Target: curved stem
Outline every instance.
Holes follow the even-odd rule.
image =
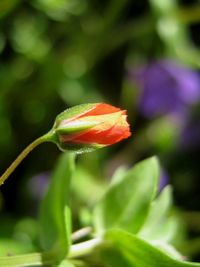
[[[13,162],[3,174],[0,178],[0,187],[3,184],[10,175],[22,161],[35,147],[44,142],[49,141],[50,141],[49,137],[50,135],[48,132],[45,136],[44,134],[43,136],[38,138],[25,148],[20,154]]]
[[[51,254],[45,253],[32,253],[23,255],[10,256],[0,257],[0,266],[13,267],[22,266],[20,267],[33,266],[47,266],[45,265],[50,264],[53,262],[53,258]]]
[[[90,235],[92,231],[92,227],[88,226],[89,227],[85,227],[74,232],[72,234],[71,238],[73,242],[74,242],[81,239],[82,238],[83,238],[89,235],[89,233]]]
[[[3,266],[10,267],[15,267],[19,266],[23,267],[32,266],[41,266],[52,265],[55,261],[55,255],[52,253],[48,252],[45,252],[41,253],[33,253],[21,255],[0,257],[0,266],[3,267]],[[84,242],[73,245],[72,245],[66,260],[72,261],[77,258],[84,256],[90,253],[103,242],[101,238],[95,238]]]
[[[91,253],[95,248],[101,245],[102,245],[103,241],[101,238],[95,238],[93,239],[76,244],[71,246],[71,248],[69,252],[68,257],[69,259],[79,257],[84,256]]]

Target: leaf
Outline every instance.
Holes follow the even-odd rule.
[[[163,248],[164,251],[170,254],[175,257],[180,258],[180,254],[176,252],[176,250],[170,245],[175,243],[184,237],[183,236],[182,225],[177,215],[175,214],[171,214],[172,202],[172,194],[171,185],[167,185],[160,194],[151,204],[150,210],[146,220],[144,224],[140,230],[138,236],[150,242],[156,246],[158,245]],[[177,236],[182,234],[182,238]]]
[[[69,261],[65,259],[66,260],[64,260],[57,266],[60,267],[74,267],[76,266]]]
[[[101,180],[96,179],[96,177],[91,175],[84,167],[76,167],[76,169],[74,172],[74,179],[72,179],[72,181],[71,185],[73,193],[80,202],[87,203],[90,207],[94,203],[96,203],[97,199],[101,196],[102,196],[105,191],[106,185],[103,181],[103,179]]]
[[[43,250],[52,251],[59,253],[59,258],[66,256],[70,246],[71,220],[71,216],[69,206],[69,195],[70,179],[72,175],[73,168],[74,162],[74,155],[66,153],[61,156],[50,182],[49,188],[42,202],[40,212],[40,220],[41,230],[40,228],[41,236],[41,242]]]
[[[103,263],[102,266],[109,267],[135,267],[135,265],[134,265],[127,261],[127,260],[119,250],[113,247],[106,247],[106,249],[103,249],[98,252],[100,252],[96,257],[98,258],[98,262],[102,262]]]
[[[194,263],[183,261],[179,261],[172,258],[165,254],[160,250],[149,244],[145,241],[136,236],[126,232],[118,229],[119,230],[112,230],[108,231],[105,235],[105,239],[110,242],[110,245],[117,250],[121,258],[122,256],[126,262],[122,267],[130,267],[128,266],[137,267],[191,267],[200,266],[200,263]]]
[[[16,7],[19,2],[19,0],[1,0],[0,3],[0,19],[2,18],[10,12]]]
[[[164,235],[165,229],[166,231],[166,226],[169,222],[169,220],[167,220],[169,216],[169,211],[171,207],[172,202],[171,199],[172,198],[171,193],[171,187],[167,185],[157,198],[156,200],[151,203],[151,206],[146,220],[144,225],[143,226],[140,230],[138,234],[141,237],[148,240],[163,240],[167,242],[171,241],[170,240],[170,234]]]
[[[191,42],[185,23],[182,23],[178,17],[173,15],[179,7],[178,1],[174,0],[168,0],[164,1],[156,0],[150,0],[149,3],[151,8],[153,12],[157,17],[157,25],[160,25],[156,28],[161,39],[165,44],[167,53],[173,58],[175,58],[179,60],[187,65],[198,66],[199,68],[199,50],[194,47]],[[171,30],[173,27],[174,31]]]
[[[112,187],[113,185],[118,183],[122,181],[127,172],[127,169],[123,166],[118,167],[117,169],[114,173],[112,177],[111,184]]]
[[[117,178],[113,184],[111,183],[110,187],[101,200],[97,205],[94,211],[94,221],[97,231],[97,232],[101,232],[105,229],[114,228],[118,227],[131,232],[136,233],[140,229],[144,222],[148,212],[151,202],[155,196],[158,184],[159,170],[159,166],[157,158],[152,157],[137,164],[125,174],[122,171],[122,178],[117,177]]]
[[[0,257],[2,256],[6,256],[14,254],[15,255],[29,253],[35,250],[35,249],[29,240],[27,241],[26,239],[24,242],[20,240],[15,240],[17,239],[12,240],[9,238],[1,238],[0,241]]]
[[[38,224],[34,219],[28,218],[24,218],[21,220],[17,222],[12,218],[3,216],[1,216],[0,224],[0,256],[13,255],[23,254],[32,252],[36,250],[35,243],[37,237],[38,231]]]

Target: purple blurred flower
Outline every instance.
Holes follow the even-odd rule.
[[[142,90],[139,101],[139,110],[145,117],[150,118],[161,115],[170,114],[184,115],[187,111],[187,106],[193,104],[199,100],[200,96],[200,75],[196,72],[183,66],[176,62],[169,60],[159,60],[161,61],[154,62],[144,66],[139,69],[131,71],[131,77],[134,81],[138,82],[143,90]]]
[[[48,186],[49,182],[49,178],[50,174],[47,172],[42,172],[44,173],[40,173],[32,177],[28,184],[28,189],[30,193],[35,200],[41,200],[44,195]]]
[[[166,171],[167,170],[162,169],[161,171],[160,178],[159,190],[162,191],[162,190],[165,186],[169,184],[169,177]]]

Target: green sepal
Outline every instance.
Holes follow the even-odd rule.
[[[66,143],[59,142],[59,139],[56,143],[59,149],[64,152],[67,151],[72,151],[78,154],[86,153],[87,152],[91,152],[97,149],[105,147],[105,145],[97,144],[76,144],[68,142]]]
[[[61,125],[59,126],[55,129],[58,135],[59,134],[75,134],[89,129],[100,124],[99,122],[94,122],[82,121],[80,122],[75,124],[74,122],[70,122],[65,125]]]
[[[53,129],[56,129],[59,125],[61,121],[69,119],[77,116],[85,112],[90,110],[91,109],[98,104],[94,103],[91,103],[89,104],[83,104],[72,107],[67,109],[61,113],[56,117],[55,123],[53,127]]]

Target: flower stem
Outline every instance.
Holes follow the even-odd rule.
[[[3,267],[14,267],[21,266],[19,267],[36,266],[45,266],[53,262],[53,258],[51,254],[47,253],[32,253],[28,254],[14,256],[10,256],[0,257],[0,266]]]
[[[3,174],[0,178],[0,187],[5,182],[10,175],[22,161],[35,147],[44,142],[49,141],[50,141],[49,136],[50,138],[50,133],[48,133],[38,138],[25,148],[20,154],[13,162]]]
[[[21,255],[0,257],[0,266],[3,267],[16,267],[21,266],[19,267],[36,266],[42,266],[51,265],[55,263],[55,255],[51,253],[45,252],[43,253],[33,253]],[[90,253],[98,246],[102,244],[102,239],[98,238],[96,238],[80,243],[71,246],[71,248],[67,257],[70,261],[73,261],[73,259],[79,257],[84,256]]]
[[[76,244],[71,246],[71,248],[68,255],[68,258],[74,258],[84,256],[92,252],[97,246],[101,245],[103,241],[102,240],[101,238],[95,238],[93,239]]]
[[[71,238],[73,242],[74,242],[81,239],[82,238],[83,238],[89,235],[89,233],[90,235],[92,231],[92,227],[88,226],[89,227],[85,227],[72,233],[72,234]]]

